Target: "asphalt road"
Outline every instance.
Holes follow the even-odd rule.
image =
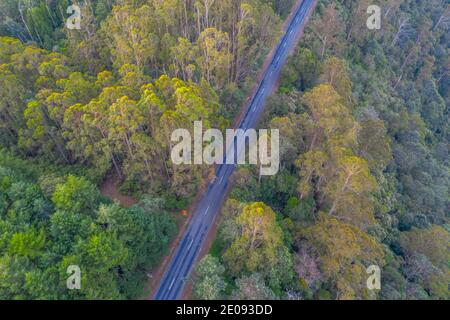
[[[233,172],[235,165],[222,164],[217,167],[215,180],[211,182],[205,194],[201,200],[176,250],[160,283],[154,298],[158,300],[174,300],[179,298],[183,290],[187,278],[195,262],[207,233],[211,227],[225,197],[229,178]],[[274,90],[282,68],[286,62],[289,52],[296,44],[303,26],[306,22],[310,9],[315,5],[315,0],[304,0],[296,12],[292,17],[289,25],[278,45],[272,60],[265,73],[240,124],[239,128],[246,129],[254,127],[263,111],[267,98]],[[242,150],[235,150],[236,154]]]

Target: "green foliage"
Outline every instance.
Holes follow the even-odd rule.
[[[287,215],[295,221],[311,221],[315,210],[315,202],[313,197],[300,200],[295,197],[293,197],[288,200],[285,210],[287,213]]]
[[[39,233],[35,230],[30,230],[24,233],[16,233],[12,235],[9,245],[8,252],[11,254],[15,254],[19,256],[23,256],[31,259],[35,258],[42,253],[42,251],[45,245],[45,235],[42,229]]]
[[[70,175],[69,175],[65,183],[57,185],[52,197],[52,201],[57,209],[63,211],[72,212],[83,215],[94,215],[93,211],[98,203],[99,197],[99,193],[94,185],[84,178],[80,178]]]
[[[283,70],[281,81],[281,87],[285,87],[291,90],[296,89],[303,92],[312,88],[318,80],[321,68],[321,63],[312,51],[306,48],[299,48],[296,52],[290,59],[287,65]]]
[[[68,1],[62,0],[13,2],[0,0],[0,241],[1,271],[0,297],[24,299],[100,299],[133,298],[142,293],[142,283],[146,282],[144,270],[154,267],[166,250],[176,228],[167,211],[187,208],[208,171],[205,167],[175,166],[170,159],[171,133],[176,128],[192,129],[193,121],[202,120],[205,128],[226,128],[250,89],[267,52],[277,38],[281,14],[286,14],[293,2],[274,3],[258,0],[246,2],[137,1],[133,2],[101,1],[76,3],[81,7],[81,30],[66,29]],[[94,183],[100,183],[112,170],[118,178],[121,190],[131,193],[146,194],[138,205],[125,209],[103,199]],[[82,291],[65,291],[66,267],[76,263],[82,267]],[[286,198],[292,195],[294,183],[286,174],[281,181],[269,182],[263,193],[289,182],[289,187],[282,191]]]
[[[82,27],[79,31],[65,28],[67,0],[23,2],[17,7],[8,1],[2,2],[2,16],[6,19],[0,26],[0,59],[1,87],[5,89],[0,96],[0,134],[2,146],[18,149],[23,154],[38,156],[55,163],[66,164],[80,164],[93,169],[97,175],[103,177],[113,169],[118,175],[125,191],[140,193],[155,192],[161,195],[168,190],[180,200],[192,198],[199,185],[201,176],[206,174],[203,168],[175,167],[170,162],[170,134],[173,128],[184,127],[188,129],[194,120],[202,120],[206,127],[224,128],[243,100],[243,92],[250,89],[267,50],[276,39],[280,19],[272,7],[285,10],[293,3],[284,3],[281,7],[258,0],[247,3],[222,2],[218,1],[200,3],[176,1],[119,2],[103,0],[76,4],[81,7]],[[16,36],[22,41],[31,40],[33,44],[24,46],[20,41],[3,35]],[[250,60],[245,58],[251,54],[256,57]]]
[[[196,274],[194,282],[193,294],[196,299],[211,300],[217,300],[222,298],[224,290],[226,286],[223,276],[225,269],[220,263],[219,259],[210,255],[207,255],[200,261],[196,268],[195,274]]]
[[[202,120],[206,128],[229,126],[252,87],[266,53],[277,38],[281,17],[286,15],[294,1],[114,1],[104,0],[82,3],[82,30],[65,29],[67,0],[11,1],[0,1],[0,299],[111,299],[139,297],[146,279],[143,271],[154,266],[166,251],[176,226],[165,210],[186,209],[208,171],[205,167],[175,166],[170,161],[170,134],[176,127],[191,130],[193,120]],[[276,177],[259,177],[254,168],[242,167],[233,176],[232,200],[226,202],[217,248],[199,266],[193,295],[200,298],[270,299],[274,298],[365,299],[377,297],[385,299],[448,299],[449,120],[448,12],[443,1],[398,0],[382,2],[383,30],[368,32],[366,26],[368,1],[322,1],[305,31],[304,40],[283,71],[280,92],[269,101],[261,126],[280,129],[281,171]],[[129,210],[102,200],[95,185],[113,170],[125,191],[151,194]],[[374,263],[383,266],[383,288],[376,296],[365,289],[365,266]],[[65,289],[66,267],[78,263],[82,268],[82,291],[69,292]]]
[[[320,215],[316,224],[304,230],[298,232],[318,251],[320,258],[320,269],[327,278],[336,279],[336,283],[337,299],[347,299],[364,298],[367,294],[365,270],[367,266],[374,264],[380,266],[380,269],[384,264],[384,253],[383,248],[376,240],[360,229],[352,225],[344,223],[323,213]]]
[[[154,267],[162,255],[166,253],[170,241],[175,233],[176,226],[166,211],[162,200],[148,197],[143,198],[139,204],[127,209],[122,208],[115,204],[101,204],[97,188],[85,178],[70,175],[56,186],[52,196],[43,194],[37,182],[43,180],[28,162],[9,156],[2,155],[0,167],[0,298],[5,299],[106,299],[135,298],[141,296],[146,277],[143,271]],[[78,265],[81,270],[81,290],[70,291],[66,288],[67,268],[71,265]]]
[[[238,300],[274,300],[276,297],[273,291],[268,288],[265,283],[261,275],[257,273],[255,273],[249,276],[244,276],[236,280],[236,284],[237,288],[232,294],[232,298]]]
[[[279,93],[270,100],[261,125],[279,129],[281,137],[280,144],[281,170],[277,177],[261,178],[254,169],[243,167],[234,173],[231,197],[242,202],[263,201],[281,213],[284,218],[279,224],[293,259],[297,280],[283,286],[283,293],[273,286],[267,276],[263,276],[260,284],[271,288],[278,297],[313,299],[448,299],[448,254],[448,209],[448,101],[448,58],[448,26],[442,24],[447,12],[440,1],[432,1],[433,9],[415,1],[396,1],[382,6],[384,16],[382,32],[367,32],[366,26],[368,1],[320,1],[313,18],[306,29],[303,43],[290,59],[283,71]],[[249,270],[242,266],[251,260],[246,256],[227,265],[231,252],[239,256],[239,246],[232,242],[242,234],[242,227],[237,220],[244,206],[227,201],[219,234],[223,261],[235,279],[261,270]],[[380,265],[382,275],[382,289],[378,292],[368,291],[366,268],[372,264]],[[270,259],[265,258],[265,269],[270,265]],[[296,177],[294,181],[283,176]]]
[[[404,251],[406,260],[404,271],[407,278],[423,287],[433,299],[449,299],[449,293],[446,283],[450,273],[449,263],[450,257],[450,233],[441,226],[434,225],[429,228],[422,230],[414,228],[410,231],[401,233],[399,241]]]
[[[292,280],[293,274],[293,264],[291,252],[284,244],[284,238],[283,231],[276,220],[276,215],[270,207],[261,202],[255,202],[243,206],[242,209],[236,208],[238,213],[231,214],[226,218],[231,220],[224,225],[229,240],[227,248],[223,254],[223,260],[229,273],[235,277],[241,274],[259,272],[268,282],[271,289],[279,293],[285,285],[289,284]],[[231,201],[229,204],[231,211],[233,204]]]

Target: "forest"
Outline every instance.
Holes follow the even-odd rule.
[[[242,102],[254,84],[254,78],[267,53],[281,32],[280,26],[294,1],[180,1],[116,1],[108,0],[75,2],[81,9],[80,30],[65,28],[67,0],[32,1],[1,0],[0,5],[0,167],[1,171],[0,218],[1,231],[0,268],[0,299],[122,299],[143,297],[148,281],[146,273],[156,267],[177,230],[177,213],[189,205],[212,169],[205,166],[177,166],[171,163],[170,154],[171,144],[170,135],[175,128],[192,128],[193,121],[202,120],[205,128],[227,128],[240,110]],[[139,200],[133,207],[123,207],[100,194],[101,184],[110,175],[120,181],[120,191]],[[67,266],[77,263],[83,271],[82,288],[74,294],[66,290]]]
[[[450,260],[449,133],[450,114],[449,39],[450,18],[448,5],[443,1],[320,1],[300,43],[282,74],[279,91],[272,97],[259,127],[280,129],[281,170],[277,176],[261,178],[254,167],[241,167],[233,177],[234,187],[224,207],[218,235],[209,254],[198,264],[193,294],[198,299],[390,299],[449,299]],[[367,6],[374,3],[381,5],[383,18],[380,30],[367,30]],[[371,264],[381,268],[381,290],[368,291],[366,270]]]
[[[202,120],[204,128],[230,128],[251,92],[266,57],[281,34],[283,23],[295,0],[101,0],[73,1],[81,8],[82,18],[79,31],[66,28],[68,0],[0,0],[0,299],[137,299],[147,295],[148,272],[158,266],[179,228],[176,215],[192,203],[214,174],[209,166],[174,165],[170,158],[172,130],[193,127],[193,121]],[[320,0],[301,40],[282,72],[278,91],[271,97],[258,127],[280,129],[280,172],[272,177],[261,177],[256,166],[240,166],[232,176],[232,189],[219,217],[220,225],[209,254],[199,262],[191,279],[193,299],[449,299],[450,259],[450,157],[449,108],[450,96],[450,10],[445,0],[336,0]],[[100,193],[102,184],[111,175],[120,181],[119,191],[136,199],[136,205],[124,206]],[[75,264],[82,268],[82,290],[66,290],[67,266]],[[382,9],[381,30],[367,30],[367,6],[377,3]],[[372,264],[381,267],[381,290],[368,290],[366,268]]]

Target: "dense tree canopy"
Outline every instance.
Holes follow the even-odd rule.
[[[279,92],[269,100],[266,112],[259,127],[279,128],[281,169],[276,177],[259,177],[257,171],[250,167],[241,167],[234,174],[231,198],[224,207],[221,228],[213,250],[225,266],[232,256],[240,256],[227,269],[230,297],[253,298],[249,290],[262,297],[269,297],[268,288],[278,297],[292,299],[448,299],[448,266],[449,160],[448,149],[449,97],[448,48],[449,20],[448,11],[442,1],[423,2],[410,0],[398,1],[324,1],[319,2],[299,47],[290,58],[282,74]],[[277,287],[264,274],[271,262],[267,257],[263,269],[250,269],[245,266],[252,261],[252,253],[244,252],[238,244],[246,244],[239,218],[242,211],[257,202],[268,204],[275,213],[275,220],[281,231],[291,262],[283,264],[294,270],[294,279]],[[370,31],[366,28],[367,6],[378,3],[382,9],[382,29]],[[372,265],[379,266],[381,271],[381,290],[368,290],[366,269]],[[264,236],[269,238],[275,229],[266,227]]]
[[[0,299],[115,299],[140,297],[146,280],[146,273],[160,261],[176,229],[170,210],[185,208],[212,175],[211,167],[173,164],[170,156],[172,131],[177,128],[193,129],[193,121],[202,120],[204,129],[230,127],[252,89],[265,58],[280,34],[282,19],[287,15],[295,1],[241,0],[95,0],[81,2],[81,30],[66,28],[68,0],[0,1]],[[320,0],[299,44],[282,73],[279,91],[270,98],[259,127],[280,129],[280,172],[272,177],[260,177],[255,167],[241,166],[234,171],[230,196],[223,208],[218,234],[210,253],[199,263],[193,276],[193,297],[201,299],[448,299],[449,259],[449,147],[449,36],[450,20],[446,1],[382,0]],[[103,197],[97,185],[111,176],[117,179],[121,191],[140,198],[139,204],[126,208]],[[378,3],[382,10],[381,30],[367,30],[367,6]],[[368,290],[366,269],[372,264],[382,268],[382,290]],[[81,290],[66,290],[67,268],[77,264],[81,270]]]
[[[45,196],[38,181],[34,177],[43,172],[31,162],[23,162],[11,157],[5,150],[0,150],[0,157],[0,231],[0,298],[5,299],[102,299],[135,298],[142,294],[146,276],[144,271],[154,266],[167,249],[175,230],[175,224],[165,210],[163,200],[149,197],[143,199],[139,204],[127,209],[101,199],[97,188],[85,178],[61,173],[60,178],[51,197]],[[66,288],[67,268],[71,265],[79,266],[81,273],[81,289],[72,291]],[[53,175],[59,172],[57,167],[50,168]],[[15,166],[8,165],[15,161]],[[27,172],[22,176],[21,171]]]

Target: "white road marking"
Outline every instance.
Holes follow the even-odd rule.
[[[204,215],[205,217],[210,207],[209,205],[205,211]]]
[[[174,277],[169,288],[170,291],[175,281],[175,279]]]
[[[287,43],[288,42],[284,42],[283,48],[284,47],[286,47]]]
[[[221,184],[224,177],[225,176],[222,176],[219,182],[219,184]]]
[[[188,251],[190,249],[193,243],[194,239],[192,239],[188,247]]]
[[[265,88],[262,88],[261,94],[263,94],[265,92]]]
[[[269,76],[272,76],[273,72],[273,70],[271,70]]]
[[[292,28],[289,33],[289,35],[292,34],[293,30]]]

